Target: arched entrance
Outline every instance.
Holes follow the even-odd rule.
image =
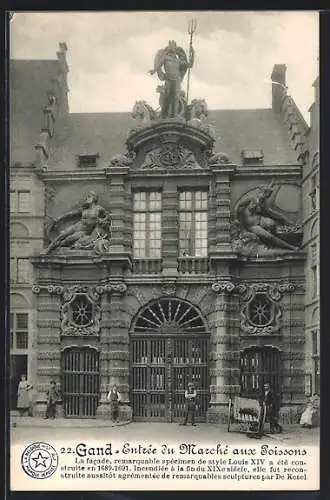
[[[62,367],[62,384],[64,413],[65,417],[78,418],[86,418],[95,417],[99,399],[100,388],[99,373],[99,354],[96,349],[89,347],[70,347],[63,350],[61,359]]]
[[[134,322],[130,335],[131,355],[131,368],[130,381],[133,416],[135,420],[174,422],[181,420],[184,412],[184,392],[187,387],[188,382],[194,382],[198,393],[197,410],[197,420],[201,421],[205,420],[209,397],[209,333],[205,322],[197,308],[193,306],[188,302],[177,298],[166,298],[153,301],[141,309]]]

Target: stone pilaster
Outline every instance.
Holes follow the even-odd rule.
[[[299,414],[301,406],[305,404],[305,371],[304,367],[305,353],[305,337],[301,334],[304,330],[304,322],[299,305],[303,305],[304,297],[299,285],[294,285],[293,293],[283,295],[281,303],[282,313],[282,380],[282,398],[281,417],[284,424],[297,423],[297,414]]]
[[[99,405],[97,409],[97,415],[105,418],[109,416],[109,410],[107,400],[106,398],[110,383],[109,376],[109,366],[108,353],[110,334],[110,318],[111,316],[109,298],[107,294],[103,292],[101,300],[101,307],[102,313],[100,327],[100,356],[99,360],[100,372],[100,396]]]
[[[177,275],[178,257],[178,196],[176,186],[174,183],[167,187],[163,192],[162,207],[162,237],[163,273],[167,276]]]
[[[212,361],[212,366],[210,369],[211,381],[210,390],[211,396],[210,405],[207,415],[208,422],[227,422],[227,417],[229,396],[239,393],[239,387],[237,379],[239,374],[239,352],[237,349],[239,337],[231,332],[231,294],[235,288],[233,284],[227,280],[223,282],[215,282],[212,287],[213,291],[215,292],[214,311],[210,314],[209,319],[212,331],[211,338],[211,348],[210,357]]]
[[[55,380],[59,389],[61,382],[61,353],[60,348],[61,344],[60,333],[60,314],[61,300],[60,295],[63,287],[50,287],[42,289],[35,285],[32,290],[38,295],[37,316],[37,382],[35,403],[33,412],[35,416],[44,416],[46,407],[46,393],[49,388],[51,380]],[[57,415],[62,417],[62,406],[58,405]]]
[[[231,252],[230,237],[231,200],[231,193],[230,184],[231,176],[234,171],[234,166],[212,165],[211,167],[214,178],[214,194],[213,203],[215,211],[215,233],[211,241],[211,254],[221,252]]]
[[[108,178],[109,188],[109,207],[111,215],[111,219],[112,223],[111,228],[111,253],[121,253],[126,251],[125,244],[126,237],[125,233],[126,207],[125,177],[128,172],[128,167],[120,166],[122,167],[117,167],[109,168],[106,173]]]
[[[123,318],[123,294],[127,287],[122,283],[105,285],[104,289],[109,293],[104,293],[102,300],[102,307],[103,315],[101,331],[100,344],[101,353],[100,360],[101,386],[101,394],[100,403],[97,411],[97,415],[102,418],[109,418],[110,414],[110,407],[106,397],[111,386],[116,385],[122,397],[122,401],[120,407],[120,419],[129,421],[132,417],[132,411],[129,405],[129,349],[128,326]]]

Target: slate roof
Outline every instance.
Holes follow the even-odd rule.
[[[59,70],[59,64],[58,60],[11,60],[10,63],[9,83],[10,87],[9,123],[10,139],[10,164],[12,165],[19,162],[25,165],[35,161],[35,153],[34,146],[38,140],[39,134],[43,125],[43,109],[47,102],[47,93],[51,88],[51,79],[56,77]]]
[[[209,120],[216,130],[216,151],[226,153],[236,164],[241,164],[241,150],[246,149],[255,149],[264,151],[264,165],[288,165],[297,163],[295,153],[289,142],[287,127],[280,116],[274,113],[272,109],[238,110],[209,110]],[[43,123],[43,108],[47,102],[47,92],[51,87],[50,80],[56,76],[59,70],[59,60],[11,60],[10,88],[11,86],[10,110],[11,164],[18,162],[25,164],[35,160],[34,146],[38,139]],[[55,137],[53,168],[69,170],[76,168],[76,155],[91,154],[100,154],[99,167],[107,166],[111,157],[118,153],[125,151],[125,142],[128,130],[134,127],[136,123],[128,112],[126,113],[72,113],[68,115],[65,127],[63,122]]]
[[[270,109],[256,109],[254,110],[216,110],[209,112],[209,120],[215,127],[217,137],[215,147],[216,151],[224,152],[238,164],[242,163],[241,153],[243,149],[251,149],[262,150],[264,154],[264,164],[271,165],[288,165],[297,163],[294,150],[289,143],[287,128],[280,118]],[[56,152],[56,168],[70,169],[75,168],[77,155],[92,154],[98,153],[100,157],[99,162],[100,167],[108,165],[110,158],[116,154],[125,151],[125,142],[128,130],[134,127],[136,123],[128,113],[74,113],[69,115],[68,126],[61,141],[61,149]]]

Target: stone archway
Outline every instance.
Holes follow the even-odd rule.
[[[130,376],[131,398],[134,419],[149,421],[153,420],[169,422],[178,421],[182,418],[184,410],[184,392],[189,382],[194,382],[198,393],[197,412],[197,420],[205,421],[209,398],[209,333],[206,323],[199,310],[190,303],[178,298],[165,297],[150,302],[140,310],[133,321],[130,336]]]

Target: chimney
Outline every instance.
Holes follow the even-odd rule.
[[[57,85],[59,85],[60,99],[60,115],[67,115],[69,110],[68,99],[68,87],[67,76],[69,69],[66,58],[66,53],[68,49],[66,43],[60,41],[59,45],[59,49],[57,53],[57,57],[59,62],[60,72],[57,78],[58,80]]]
[[[275,113],[281,113],[282,109],[282,102],[283,98],[286,94],[286,64],[275,64],[271,75],[272,85],[272,108]]]

